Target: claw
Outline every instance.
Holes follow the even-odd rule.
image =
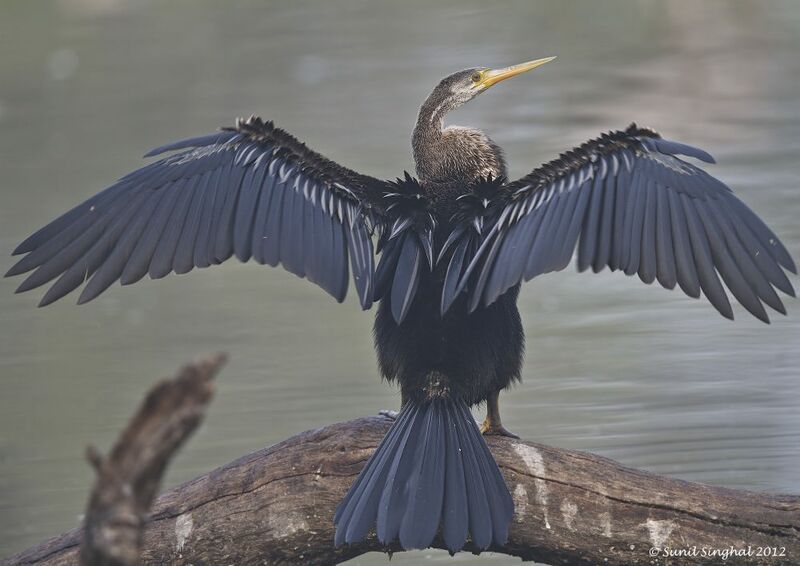
[[[381,416],[383,416],[390,419],[391,420],[396,420],[399,414],[398,411],[390,410],[379,410],[378,413]]]
[[[480,425],[480,431],[484,436],[494,435],[507,437],[517,439],[521,438],[519,436],[509,431],[501,425],[492,423],[488,418]]]

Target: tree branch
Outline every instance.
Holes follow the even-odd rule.
[[[507,545],[494,551],[552,564],[719,564],[722,556],[702,556],[703,552],[730,552],[731,547],[753,556],[727,556],[726,564],[797,564],[800,560],[800,497],[757,493],[696,484],[635,470],[596,455],[500,437],[489,437],[489,444],[515,500],[516,511]],[[389,427],[389,419],[370,416],[309,431],[249,455],[164,493],[156,502],[149,522],[145,525],[142,559],[145,564],[332,564],[373,550],[397,551],[380,545],[373,536],[362,544],[333,549],[333,511]],[[9,564],[70,565],[77,563],[80,533],[77,529],[10,558]],[[664,551],[651,557],[652,546],[690,554],[669,558]],[[784,556],[755,556],[759,548],[774,548]]]
[[[97,477],[89,499],[80,554],[82,564],[96,566],[132,566],[138,564],[142,539],[142,528],[146,521],[148,512],[158,490],[162,476],[170,459],[200,423],[213,391],[211,380],[226,359],[222,354],[203,362],[185,366],[174,379],[160,382],[151,389],[137,412],[121,435],[108,457],[104,459],[92,445],[87,449],[87,458],[96,471]]]

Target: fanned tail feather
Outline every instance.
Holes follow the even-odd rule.
[[[379,542],[387,544],[397,540],[404,549],[428,548],[439,531],[446,546],[452,553],[461,550],[469,537],[477,548],[486,550],[491,544],[502,545],[507,541],[509,523],[513,515],[513,501],[500,472],[466,404],[460,399],[438,397],[421,403],[409,402],[401,411],[397,419],[338,507],[334,519],[336,526],[335,545],[362,541],[374,524]]]

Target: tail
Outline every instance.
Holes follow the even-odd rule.
[[[422,549],[430,546],[440,527],[445,546],[452,552],[462,549],[469,535],[477,548],[486,549],[492,544],[503,545],[507,539],[509,524],[513,515],[513,501],[502,476],[465,402],[447,397],[439,397],[419,403],[408,402],[338,507],[334,517],[336,546],[362,541],[375,523],[379,542],[386,544],[398,539],[403,549]]]

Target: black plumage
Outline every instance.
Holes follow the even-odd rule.
[[[89,302],[118,280],[123,284],[222,263],[231,257],[283,268],[316,284],[341,302],[346,296],[350,273],[363,309],[378,301],[374,335],[382,376],[400,385],[404,401],[397,420],[338,508],[335,518],[337,544],[361,541],[373,527],[382,542],[398,540],[404,548],[423,548],[438,534],[453,553],[470,540],[478,550],[505,543],[513,511],[512,499],[480,433],[509,434],[499,420],[498,393],[520,377],[524,338],[516,301],[521,282],[566,267],[576,253],[579,271],[611,268],[670,289],[678,286],[691,298],[704,294],[723,316],[734,317],[725,286],[751,314],[767,323],[765,304],[784,315],[786,309],[774,289],[795,296],[784,270],[796,272],[793,260],[773,232],[724,185],[680,156],[713,163],[710,154],[634,125],[593,139],[510,183],[501,149],[480,130],[443,126],[443,116],[499,81],[543,64],[547,59],[499,70],[471,69],[445,77],[423,104],[411,139],[419,181],[408,174],[392,182],[354,172],[321,156],[272,123],[252,116],[216,133],[160,146],[146,156],[168,155],[126,176],[25,239],[13,253],[25,254],[6,275],[31,273],[17,291],[26,291],[56,280],[42,298],[42,306],[59,299],[86,282],[78,302]],[[485,401],[488,415],[479,432],[468,408]]]
[[[453,553],[463,547],[469,536],[478,548],[486,548],[493,543],[501,545],[507,540],[508,527],[513,514],[513,503],[497,467],[465,402],[457,397],[435,396],[420,403],[406,403],[395,423],[338,507],[334,519],[338,525],[335,542],[339,544],[361,541],[374,524],[379,541],[387,543],[398,540],[404,549],[428,547],[440,528],[445,545]]]

